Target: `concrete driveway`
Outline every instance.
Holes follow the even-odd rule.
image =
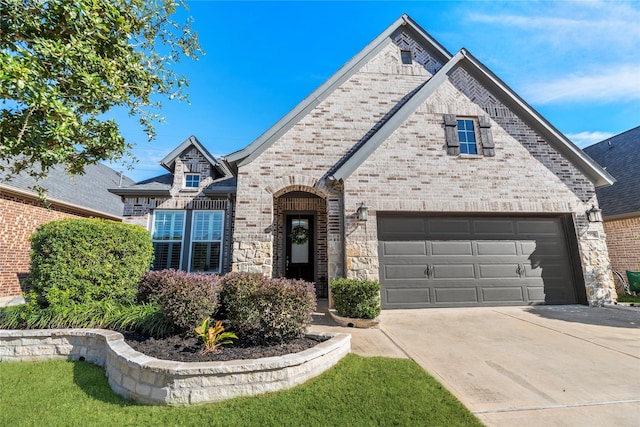
[[[613,308],[591,308],[583,306],[541,306],[533,307],[427,309],[413,310],[384,310],[380,317],[382,331],[413,359],[434,376],[465,404],[481,421],[490,426],[640,426],[640,312]]]

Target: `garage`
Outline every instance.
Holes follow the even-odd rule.
[[[572,304],[577,302],[575,280],[562,217],[448,217],[393,215],[378,214],[379,258],[383,308],[407,308],[549,304]]]

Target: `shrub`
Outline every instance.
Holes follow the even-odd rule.
[[[153,258],[153,248],[149,233],[143,227],[98,219],[63,219],[49,222],[40,226],[32,236],[31,268],[26,283],[31,289],[30,297],[38,302],[41,307],[79,304],[96,301],[110,300],[125,304],[134,303],[138,282],[148,268]]]
[[[331,280],[331,288],[334,305],[338,315],[351,318],[374,319],[379,315],[381,310],[380,301],[380,283],[377,281],[340,278]]]
[[[145,274],[140,283],[138,298],[140,302],[157,302],[161,308],[168,321],[174,325],[178,330],[183,331],[191,328],[206,318],[214,315],[218,311],[221,279],[219,275],[189,273],[182,271],[168,270],[152,271]]]
[[[230,324],[235,331],[250,343],[261,345],[281,344],[303,336],[312,318],[312,314],[316,307],[315,290],[313,284],[300,280],[278,279],[267,279],[258,274],[232,273],[223,278],[223,293],[222,300]]]

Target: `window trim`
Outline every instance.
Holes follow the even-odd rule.
[[[458,138],[459,150],[459,155],[470,156],[480,156],[479,143],[479,133],[475,130],[480,128],[475,118],[469,117],[456,117],[456,137]],[[473,136],[474,140],[473,142],[463,141],[460,140],[460,132],[464,132],[467,136],[470,132]],[[471,122],[472,130],[467,129],[461,130],[459,128],[461,122]],[[473,145],[475,148],[475,153],[468,153],[470,152],[463,153],[462,150],[463,145],[466,146],[466,150],[469,151],[469,147]]]
[[[196,190],[200,187],[201,181],[200,177],[201,178],[199,173],[185,173],[185,176],[183,188],[189,190]],[[187,177],[197,177],[197,181],[198,185],[194,187],[195,186],[191,186],[187,185],[188,181]]]
[[[154,264],[155,262],[155,243],[173,243],[180,242],[181,246],[178,264],[179,269],[183,268],[182,267],[184,248],[187,217],[185,210],[175,209],[158,209],[152,211],[152,215],[151,222],[152,223],[151,232],[152,245],[154,246]],[[156,230],[156,219],[158,213],[167,213],[165,212],[176,213],[182,213],[183,217],[181,235],[181,240],[160,240],[154,239],[154,235]],[[153,270],[158,270],[155,265],[153,265]],[[165,265],[161,270],[167,268]]]
[[[191,214],[191,223],[188,253],[188,259],[187,272],[195,273],[193,272],[208,274],[222,274],[223,269],[224,251],[225,229],[225,220],[226,214],[225,210],[205,210],[202,209],[198,210],[193,210]],[[193,253],[193,247],[194,243],[213,243],[218,241],[220,244],[219,265],[218,271],[192,271]],[[208,213],[219,212],[222,214],[220,240],[196,240],[193,235],[195,228],[195,215],[200,212],[204,212]]]

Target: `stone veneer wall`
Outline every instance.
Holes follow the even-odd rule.
[[[640,271],[640,216],[637,217],[613,220],[605,219],[604,224],[604,228],[611,261],[612,268],[623,273],[627,270],[634,271]]]
[[[208,403],[240,396],[248,396],[291,388],[320,374],[334,365],[350,351],[350,334],[315,334],[329,339],[310,349],[295,354],[251,360],[238,360],[222,362],[208,362],[186,363],[155,359],[133,350],[124,340],[120,333],[98,329],[49,329],[45,330],[0,330],[0,363],[23,361],[37,361],[55,359],[83,360],[105,368],[109,383],[115,393],[126,398],[149,404],[183,405]]]

